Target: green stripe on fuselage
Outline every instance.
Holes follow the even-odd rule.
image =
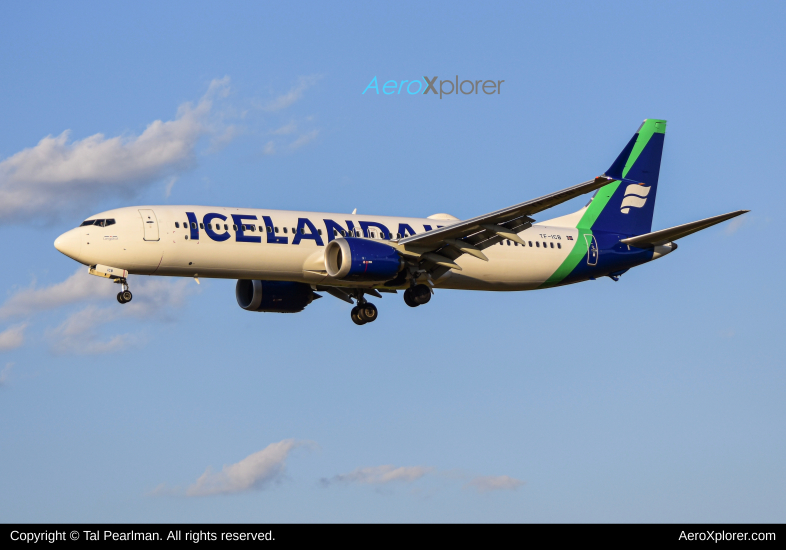
[[[539,288],[547,288],[559,285],[575,268],[581,261],[587,257],[587,240],[584,235],[592,235],[591,228],[619,186],[620,181],[614,181],[599,189],[597,193],[588,206],[577,226],[578,234],[575,244],[565,260],[545,282],[541,284]]]

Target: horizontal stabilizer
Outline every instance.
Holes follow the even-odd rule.
[[[747,209],[737,211],[693,222],[686,224],[621,240],[622,243],[639,248],[649,248],[667,243],[689,235],[745,213],[749,212]]]

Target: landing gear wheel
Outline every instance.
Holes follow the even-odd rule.
[[[360,306],[356,306],[352,308],[351,313],[351,317],[353,322],[358,325],[362,325],[366,324],[366,321],[362,320],[361,319],[358,314],[358,311]]]
[[[357,313],[357,317],[361,320],[367,323],[372,322],[376,320],[378,316],[378,311],[375,305],[367,302],[367,303],[360,305]]]
[[[413,288],[409,288],[404,291],[404,300],[407,305],[411,307],[416,307],[420,305],[415,299],[413,295]]]
[[[412,288],[412,296],[417,304],[421,305],[425,304],[429,302],[431,298],[431,288],[424,284],[419,284]]]
[[[122,297],[124,303],[130,302],[132,299],[132,293],[128,290],[126,290],[121,293]]]
[[[123,299],[123,292],[119,292],[117,295],[117,300],[120,304],[124,304],[125,302]]]

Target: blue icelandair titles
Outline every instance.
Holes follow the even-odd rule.
[[[128,275],[224,278],[237,279],[235,297],[239,306],[249,311],[298,313],[324,293],[352,304],[351,318],[358,326],[377,320],[378,309],[368,298],[403,292],[404,303],[414,308],[429,302],[437,289],[502,291],[537,290],[605,277],[615,280],[632,268],[667,255],[677,249],[676,240],[747,212],[740,210],[670,228],[651,231],[666,127],[665,120],[646,119],[603,175],[572,187],[463,221],[444,213],[423,218],[194,206],[144,206],[120,208],[92,216],[54,241],[56,249],[87,266],[90,273],[122,285],[116,299],[122,304],[131,301]],[[570,215],[538,222],[532,217],[564,201],[595,191],[587,206]]]

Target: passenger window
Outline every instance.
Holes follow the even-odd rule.
[[[304,228],[301,228],[300,231],[301,235],[304,235],[305,233],[305,232]]]
[[[205,224],[201,223],[199,225],[201,229],[204,229],[204,225]]]
[[[212,225],[209,223],[206,224],[207,229],[212,230]]]
[[[224,230],[228,230],[228,228],[227,224],[224,224]]]
[[[234,231],[237,231],[238,230],[238,226],[235,224],[232,225]]]
[[[251,232],[255,232],[256,231],[256,227],[255,224],[251,224],[253,225],[249,225],[248,228]]]
[[[561,243],[557,243],[557,248],[560,249],[561,249]]]
[[[296,228],[292,228],[292,234],[296,234],[297,230],[296,232]]]
[[[533,246],[532,241],[528,241],[529,248],[530,247],[532,247]]]
[[[509,246],[511,245],[511,241],[509,239],[507,242],[508,247]]]
[[[286,235],[287,231],[287,228],[285,227],[284,226],[283,231]]]
[[[191,222],[191,227],[192,229],[196,229],[197,227],[196,222]]]
[[[266,226],[266,230],[268,233],[272,233],[273,229],[272,227],[268,226]]]
[[[278,227],[274,227],[275,234],[276,233],[280,232],[279,231],[279,228]]]
[[[343,237],[346,237],[346,232],[343,230],[340,231],[340,232]]]
[[[536,247],[540,247],[540,243],[536,241],[536,243],[535,241]]]
[[[322,230],[320,229],[318,229],[318,235],[322,236],[320,235],[322,235]]]
[[[370,238],[375,238],[375,236],[374,232],[370,232]]]
[[[175,226],[176,228],[180,228],[179,222],[175,222]]]
[[[550,242],[550,248],[554,249],[552,248],[554,248],[554,243],[552,242]]]
[[[247,230],[247,226],[245,225],[241,225],[242,231],[246,231]]]

